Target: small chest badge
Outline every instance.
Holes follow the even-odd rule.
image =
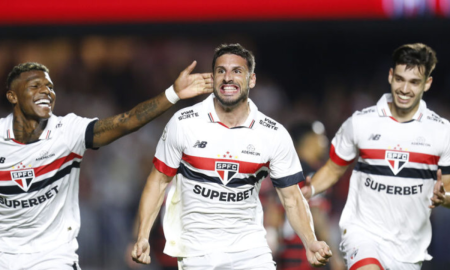
[[[229,162],[220,161],[216,161],[215,165],[215,169],[218,174],[224,185],[227,185],[230,180],[239,172],[239,163]]]
[[[26,169],[28,170],[11,171],[11,177],[13,182],[17,184],[20,188],[26,192],[31,186],[35,178],[34,169]]]
[[[390,151],[386,151],[385,155],[385,159],[389,165],[390,168],[394,174],[395,175],[396,175],[405,167],[409,160],[409,154],[408,152]]]

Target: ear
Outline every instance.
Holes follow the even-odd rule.
[[[249,87],[250,89],[255,87],[256,83],[256,74],[254,73],[250,76]]]
[[[8,90],[6,94],[6,96],[8,100],[11,104],[16,104],[18,99],[17,100],[17,96],[15,92],[11,90]]]
[[[425,83],[425,85],[424,92],[428,91],[430,89],[433,79],[433,77],[429,76],[431,77],[428,77]]]
[[[388,81],[391,85],[392,82],[393,76],[393,68],[390,68],[388,77]]]

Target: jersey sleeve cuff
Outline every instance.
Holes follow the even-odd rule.
[[[172,177],[176,175],[178,170],[177,168],[173,168],[168,166],[163,162],[157,158],[155,157],[154,156],[153,163],[156,169],[162,173],[170,177]]]
[[[297,184],[305,180],[305,178],[302,171],[299,172],[292,175],[279,178],[275,178],[271,177],[272,182],[274,187],[281,188],[283,188]]]
[[[94,130],[94,126],[98,119],[91,121],[88,125],[86,129],[85,136],[85,143],[86,149],[92,149],[96,150],[99,148],[93,148]]]
[[[450,174],[450,166],[439,166],[439,170],[440,168],[442,172],[442,174]]]
[[[347,161],[343,159],[338,156],[335,150],[335,148],[333,144],[331,144],[330,154],[329,155],[331,160],[335,163],[340,166],[345,166],[350,165],[353,161],[354,159]]]

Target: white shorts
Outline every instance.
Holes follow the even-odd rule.
[[[3,270],[80,270],[78,262],[78,255],[75,253],[78,248],[78,244],[76,238],[70,242],[53,249],[41,252],[33,253],[22,253],[16,254],[0,252],[0,269]]]
[[[179,270],[276,270],[276,264],[273,260],[271,250],[267,247],[261,247],[239,252],[215,252],[201,256],[178,258],[178,266]]]
[[[343,254],[344,259],[349,270],[355,270],[366,265],[374,264],[379,266],[381,270],[420,270],[423,263],[411,263],[401,262],[395,259],[391,254],[388,246],[381,241],[377,241],[363,230],[355,228],[347,228],[342,238],[342,241],[340,245],[340,250]]]

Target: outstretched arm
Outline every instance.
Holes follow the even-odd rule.
[[[137,130],[167,110],[173,105],[167,98],[164,92],[156,97],[141,103],[129,111],[118,115],[97,121],[94,126],[94,132],[93,147],[100,147],[108,144],[116,140],[121,137],[133,132]],[[191,65],[181,72],[173,86],[177,96],[181,99],[185,99],[197,96],[197,95],[212,92],[212,81],[210,73],[196,74],[190,74],[196,66],[196,60]]]
[[[349,165],[343,166],[338,165],[330,159],[329,159],[325,165],[320,168],[318,172],[313,175],[312,181],[308,176],[306,180],[306,185],[302,188],[302,192],[306,199],[310,199],[313,194],[312,190],[314,190],[314,193],[317,194],[322,192],[329,188],[336,183],[345,172]]]
[[[153,167],[143,191],[139,208],[139,223],[138,238],[136,243],[133,248],[131,255],[135,262],[148,264],[151,262],[150,255],[150,247],[148,238],[154,222],[160,210],[160,208],[164,200],[165,191],[172,178],[160,172],[154,167]]]
[[[332,255],[332,253],[329,247],[325,242],[317,240],[313,230],[313,223],[309,207],[298,186],[298,184],[283,188],[276,188],[277,192],[284,207],[289,221],[294,230],[301,239],[305,247],[308,260],[310,264],[316,267],[322,266],[326,264]]]

